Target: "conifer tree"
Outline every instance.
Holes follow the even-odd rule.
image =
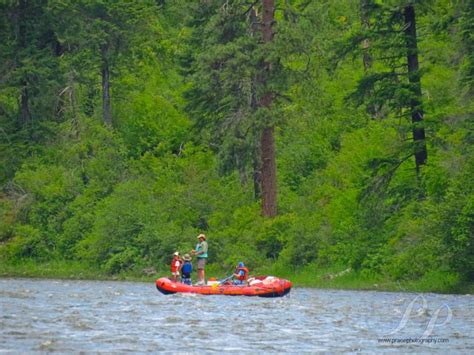
[[[18,128],[38,127],[37,123],[54,115],[57,104],[59,90],[62,80],[62,75],[59,70],[57,50],[58,41],[52,28],[53,19],[48,11],[45,1],[33,1],[21,0],[17,2],[8,2],[0,4],[0,33],[2,40],[0,55],[2,63],[0,68],[2,79],[0,83],[0,88],[15,88],[18,92],[18,105],[17,124]],[[33,133],[35,140],[40,138]]]
[[[412,129],[414,144],[414,152],[417,172],[419,172],[421,166],[425,164],[427,159],[427,151],[425,137],[425,130],[423,126],[423,119],[422,96],[420,78],[420,72],[418,56],[418,42],[416,26],[416,15],[414,5],[410,3],[403,8],[403,12],[405,24],[405,35],[407,58],[408,82],[409,80],[411,94],[410,105],[411,120],[413,125]]]
[[[370,113],[378,112],[377,117],[406,117],[410,119],[413,144],[412,152],[415,158],[415,166],[418,173],[427,160],[427,152],[425,136],[423,102],[421,86],[421,74],[418,57],[418,40],[416,28],[416,2],[394,1],[384,4],[379,1],[369,1],[363,0],[361,3],[363,23],[362,32],[354,34],[349,40],[349,48],[354,44],[363,50],[362,54],[366,71],[359,83],[356,91],[352,96],[358,104],[365,103]],[[361,44],[370,42],[371,62],[377,64],[377,69],[367,70],[367,47]],[[369,22],[372,26],[366,26]]]
[[[149,39],[140,39],[141,33],[150,33],[146,30],[150,25],[150,19],[154,14],[158,4],[150,0],[138,2],[120,1],[109,1],[99,2],[91,0],[69,1],[60,1],[52,0],[49,6],[58,19],[57,31],[63,44],[67,49],[72,67],[70,71],[78,73],[83,78],[91,76],[90,72],[96,72],[100,78],[102,109],[102,119],[106,126],[113,126],[112,107],[112,87],[114,71],[124,59],[124,54],[130,51],[136,52],[139,44],[138,40],[148,41]],[[94,86],[97,80],[93,78],[88,78],[88,86]],[[94,91],[89,87],[89,95],[94,95]]]
[[[272,123],[268,123],[264,125],[261,135],[261,156],[262,168],[261,172],[262,190],[262,215],[268,217],[276,216],[277,212],[277,192],[275,148],[274,127]],[[273,30],[275,7],[274,0],[263,0],[262,31],[263,43],[268,45],[273,39]],[[271,110],[274,94],[268,86],[268,83],[264,78],[261,83],[264,91],[263,97],[259,100],[259,106],[267,110]],[[263,77],[269,76],[269,74],[272,70],[272,63],[265,59],[263,65]]]
[[[194,84],[187,94],[191,101],[188,110],[199,119],[195,119],[195,125],[201,132],[207,130],[212,132],[209,144],[219,153],[223,173],[234,169],[238,169],[242,184],[247,184],[248,170],[253,171],[254,195],[262,199],[262,215],[271,217],[276,215],[276,169],[274,127],[275,118],[271,117],[275,92],[271,90],[272,80],[277,63],[271,62],[270,58],[275,55],[270,50],[273,37],[274,16],[275,8],[274,1],[265,0],[260,4],[254,3],[248,4],[243,1],[212,2],[200,7],[196,15],[196,21],[205,22],[204,30],[194,34],[194,43],[199,43],[202,49],[188,68]]]

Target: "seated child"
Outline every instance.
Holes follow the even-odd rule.
[[[246,285],[249,273],[249,271],[247,267],[246,268],[243,262],[239,262],[239,263],[233,275],[234,283],[236,285]]]

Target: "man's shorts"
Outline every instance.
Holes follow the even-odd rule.
[[[206,258],[198,258],[197,261],[197,269],[204,269],[206,262]]]
[[[180,272],[178,271],[174,272],[172,272],[172,276],[179,276],[180,274]]]

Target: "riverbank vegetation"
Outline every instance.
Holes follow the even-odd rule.
[[[304,286],[459,292],[471,289],[474,278],[474,98],[474,1],[452,0],[222,1],[34,1],[21,0],[0,4],[0,275],[5,276],[92,278],[125,278],[151,280],[167,270],[174,251],[190,252],[199,233],[207,234],[209,246],[209,275],[223,276],[242,260],[255,272],[278,274]]]

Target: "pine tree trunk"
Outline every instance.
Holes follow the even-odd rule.
[[[274,132],[274,127],[268,127],[263,130],[261,139],[262,151],[262,172],[261,176],[262,190],[262,215],[266,217],[272,217],[277,215],[277,203],[276,198],[277,194],[276,171],[275,151]]]
[[[246,167],[246,163],[244,159],[241,159],[242,152],[238,150],[235,154],[235,163],[237,167],[239,173],[241,186],[245,188],[248,184],[247,171]]]
[[[261,162],[262,206],[262,215],[266,217],[272,217],[277,215],[277,193],[276,170],[274,127],[270,126],[263,129],[261,140]],[[264,43],[272,42],[273,36],[272,26],[274,21],[274,13],[275,9],[274,0],[263,0],[263,22],[262,31]],[[269,90],[259,102],[259,106],[269,109],[272,105],[273,95]],[[264,71],[270,72],[271,68],[271,63],[267,62],[264,65]]]
[[[68,88],[69,99],[71,114],[71,118],[73,130],[73,135],[77,138],[79,134],[79,123],[77,113],[77,102],[75,88],[75,83],[74,76],[72,72],[70,72],[68,76],[68,84],[69,90]]]
[[[373,65],[373,59],[370,53],[370,42],[368,38],[365,38],[362,43],[362,58],[363,62],[364,72],[369,72]],[[371,0],[360,0],[360,15],[362,28],[365,30],[370,30],[369,11],[369,7],[371,4]],[[379,117],[379,111],[374,103],[369,103],[366,110],[369,115],[375,120]]]
[[[108,126],[112,126],[111,102],[110,101],[110,84],[109,67],[107,55],[107,49],[102,47],[102,90],[103,112],[103,119],[104,123]]]
[[[66,110],[66,100],[63,98],[67,91],[68,90],[64,90],[61,92],[63,93],[58,95],[56,102],[55,112],[55,116],[57,121],[60,122],[64,119],[64,117]],[[64,48],[55,36],[53,32],[52,32],[48,34],[52,37],[50,39],[52,48],[54,52],[54,54],[56,58],[60,58],[63,54],[64,52]]]
[[[17,26],[18,48],[18,52],[20,53],[26,49],[27,43],[27,33],[26,26],[28,6],[28,2],[25,0],[20,0],[18,4]],[[31,120],[31,115],[29,107],[29,99],[28,88],[29,84],[27,78],[25,77],[21,80],[20,97],[20,102],[19,123],[22,127],[26,126]]]
[[[370,27],[368,11],[369,1],[371,0],[360,0],[360,10],[361,22],[363,29],[368,30]],[[363,49],[363,62],[364,70],[367,71],[372,67],[372,58],[369,52],[370,42],[369,44],[369,39],[365,38],[362,43]]]
[[[31,116],[29,108],[29,97],[28,93],[27,84],[25,80],[22,85],[20,97],[20,125],[23,127],[27,125],[31,120]]]
[[[407,53],[408,76],[412,91],[412,98],[410,104],[411,115],[413,127],[412,129],[414,142],[414,150],[417,174],[420,170],[420,167],[427,161],[427,152],[425,138],[425,132],[423,124],[423,117],[424,113],[422,107],[422,96],[419,69],[417,42],[416,21],[415,10],[413,5],[407,5],[404,10],[404,16],[406,29],[405,30]]]

